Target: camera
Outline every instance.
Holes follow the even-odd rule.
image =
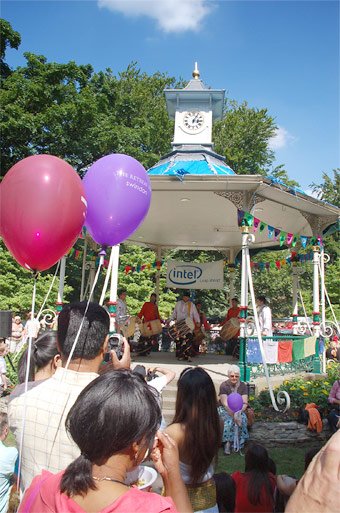
[[[116,354],[118,359],[121,359],[123,353],[122,352],[122,340],[121,336],[119,334],[110,336],[108,343],[108,351],[105,355],[104,360],[105,362],[109,362],[111,360],[110,353],[113,349],[114,350]]]

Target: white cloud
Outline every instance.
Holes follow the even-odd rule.
[[[168,33],[173,32],[198,31],[204,18],[210,13],[213,4],[207,0],[98,0],[98,6],[102,8],[107,8],[112,11],[121,13],[128,17],[133,17],[146,16],[156,20],[160,29]]]
[[[275,133],[269,140],[269,148],[275,151],[276,150],[281,149],[285,147],[291,142],[296,141],[295,137],[290,134],[285,128],[278,126]]]

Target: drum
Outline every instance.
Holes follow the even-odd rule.
[[[136,328],[136,316],[130,316],[124,325],[121,325],[120,328],[125,338],[128,338],[134,336]]]
[[[144,337],[151,337],[158,334],[162,333],[162,325],[160,319],[156,319],[148,322],[144,322],[141,327],[141,335]]]
[[[177,340],[175,339],[185,338],[189,335],[191,335],[194,330],[195,325],[192,319],[188,317],[189,318],[183,319],[185,320],[178,321],[172,326],[169,327],[169,335],[170,335],[172,339]]]
[[[205,338],[205,333],[203,332],[201,327],[195,327],[194,332],[194,343],[198,345],[202,344],[201,343]]]
[[[224,324],[220,332],[220,337],[223,341],[227,341],[235,337],[237,334],[240,328],[240,323],[238,319],[236,318],[231,318]]]

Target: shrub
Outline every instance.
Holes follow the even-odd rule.
[[[274,388],[274,394],[282,390],[288,392],[291,402],[291,409],[304,408],[307,403],[315,403],[323,412],[329,409],[328,397],[333,383],[340,377],[340,364],[336,363],[332,363],[327,366],[327,379],[306,380],[300,376],[283,382],[280,386]],[[271,402],[268,390],[263,390],[253,402],[252,405],[257,413],[263,412],[271,406]]]

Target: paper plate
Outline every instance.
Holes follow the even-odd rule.
[[[133,471],[127,473],[127,476],[125,482],[128,485],[135,485],[141,490],[149,487],[156,481],[157,477],[157,471],[153,468],[146,466],[140,466],[136,467]]]

